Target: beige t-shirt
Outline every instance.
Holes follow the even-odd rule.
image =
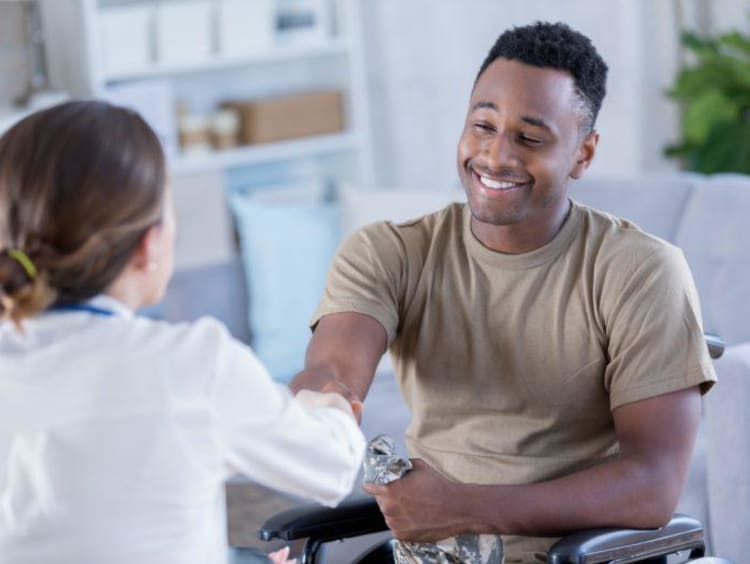
[[[515,256],[487,250],[471,233],[468,206],[457,204],[405,224],[375,223],[357,232],[341,247],[330,272],[324,297],[312,323],[334,312],[359,312],[377,319],[386,329],[398,381],[413,416],[406,435],[410,456],[424,459],[448,478],[468,484],[526,484],[551,479],[600,463],[618,451],[611,410],[621,405],[700,384],[704,393],[716,379],[703,337],[697,294],[682,251],[627,222],[573,202],[568,218],[555,238],[542,248]],[[516,553],[528,553],[521,561],[534,561],[530,553],[546,550],[554,539],[505,538],[509,563]]]

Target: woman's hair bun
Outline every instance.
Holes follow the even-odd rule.
[[[56,294],[47,284],[45,274],[38,271],[31,260],[24,254],[20,254],[9,249],[0,250],[0,319],[4,320],[9,319],[19,324],[22,319],[34,316],[49,307],[54,301]]]

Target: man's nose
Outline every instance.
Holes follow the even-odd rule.
[[[499,170],[503,168],[512,167],[518,164],[518,155],[515,147],[511,140],[503,132],[499,132],[484,144],[483,151],[488,167],[494,170]]]

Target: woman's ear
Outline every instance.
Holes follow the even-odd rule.
[[[159,224],[150,226],[141,238],[131,259],[130,263],[132,267],[139,271],[150,271],[154,270],[160,258],[160,248],[159,239],[161,236],[161,229]]]
[[[594,157],[599,139],[598,131],[594,130],[589,133],[580,141],[576,154],[576,160],[569,174],[570,178],[577,179],[582,176],[591,163]]]

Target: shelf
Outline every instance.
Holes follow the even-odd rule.
[[[263,52],[232,56],[215,51],[213,57],[194,57],[178,63],[148,59],[145,53],[128,67],[107,66],[105,53],[103,16],[110,7],[128,3],[152,8],[155,0],[45,0],[39,2],[45,24],[45,53],[48,69],[55,86],[77,98],[104,98],[139,111],[175,151],[177,127],[173,119],[175,105],[180,104],[196,113],[207,114],[227,100],[246,100],[332,88],[341,91],[346,101],[343,118],[349,129],[341,133],[264,145],[245,146],[202,154],[172,153],[167,162],[171,173],[180,175],[233,168],[258,166],[260,174],[285,175],[287,170],[276,171],[275,163],[299,170],[299,174],[324,175],[331,177],[372,177],[370,121],[361,27],[360,4],[366,0],[311,0],[311,5],[321,2],[326,14],[325,36],[314,36],[301,28],[280,25],[272,44]],[[153,22],[142,30],[147,37],[148,53],[153,55],[158,42]],[[133,26],[124,26],[128,38]],[[214,48],[219,46],[213,29]]]
[[[356,142],[354,134],[349,132],[323,135],[308,138],[254,146],[245,146],[227,150],[216,151],[198,155],[173,157],[168,163],[171,173],[175,175],[183,175],[204,172],[220,171],[226,168],[271,163],[305,157],[313,157],[328,154],[348,151],[355,148]]]
[[[202,61],[179,63],[155,63],[137,69],[105,73],[104,80],[109,83],[128,80],[213,71],[249,65],[261,65],[313,58],[346,54],[349,50],[349,45],[347,41],[342,39],[333,39],[324,43],[316,44],[292,44],[278,46],[267,52],[240,56],[227,57],[218,55]]]

